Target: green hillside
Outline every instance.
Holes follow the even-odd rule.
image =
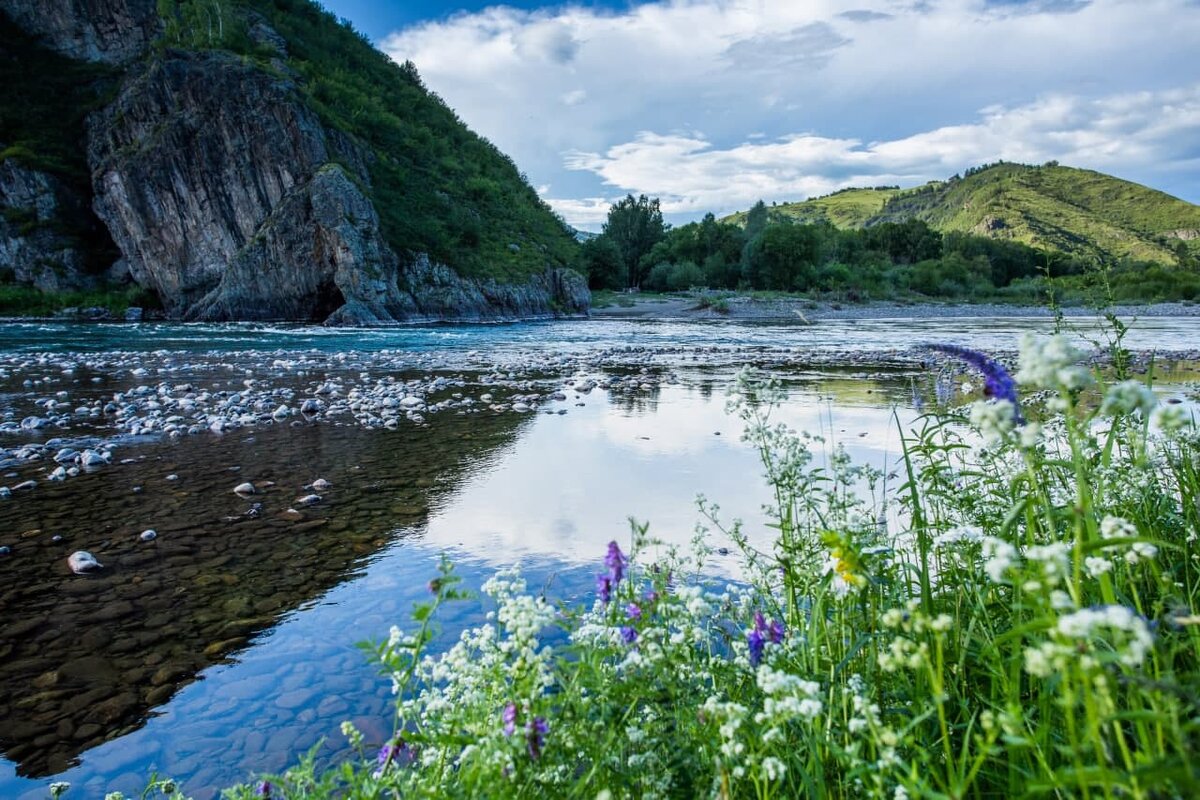
[[[250,0],[239,5],[263,15],[287,42],[288,65],[301,76],[300,84],[314,109],[325,121],[368,146],[376,158],[371,165],[371,194],[389,242],[397,252],[427,252],[433,260],[448,264],[465,276],[518,280],[551,266],[569,266],[576,258],[577,244],[570,230],[537,195],[510,158],[485,139],[472,132],[438,96],[424,87],[413,64],[398,65],[361,35],[309,0]],[[269,68],[274,54],[252,51]],[[233,50],[242,40],[232,39]]]
[[[874,188],[855,188],[842,190],[829,195],[800,202],[773,206],[770,211],[776,218],[785,217],[793,221],[809,224],[823,222],[828,222],[842,228],[856,228],[863,227],[882,212],[886,203],[900,191],[890,186]],[[744,224],[747,212],[738,212],[723,220]]]
[[[805,222],[827,221],[842,228],[868,227],[881,223],[920,219],[941,232],[960,232],[1010,240],[1074,255],[1112,261],[1125,258],[1175,264],[1180,243],[1194,253],[1200,252],[1200,207],[1147,187],[1092,171],[1050,164],[1039,167],[1002,163],[970,171],[966,175],[909,189],[851,189],[820,198],[771,207],[772,217]],[[744,212],[726,219],[737,222],[744,220]]]

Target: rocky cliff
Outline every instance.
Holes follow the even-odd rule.
[[[90,286],[95,281],[86,271],[88,256],[75,238],[63,232],[63,221],[79,221],[87,216],[86,201],[53,175],[23,166],[15,158],[0,161],[0,269],[8,270],[4,278],[31,285],[45,292],[58,292]]]
[[[336,99],[313,94],[314,62],[289,60],[289,39],[270,23],[288,23],[287,13],[308,14],[324,25],[329,21],[309,3],[282,0],[258,10],[237,4],[224,7],[217,29],[237,32],[217,42],[180,26],[189,18],[179,7],[163,26],[155,4],[131,0],[59,0],[40,3],[0,0],[0,6],[37,41],[76,58],[126,63],[111,95],[87,118],[83,137],[93,196],[90,204],[111,235],[133,280],[156,293],[171,317],[196,320],[281,319],[363,325],[434,319],[492,320],[586,313],[590,297],[580,276],[567,269],[573,245],[569,235],[516,174],[510,162],[472,134],[412,76],[373,51],[357,54],[374,81],[397,80],[410,109],[389,104],[385,124],[359,130],[338,116]],[[49,238],[21,238],[10,221],[0,228],[0,260],[11,262],[17,279],[53,291],[65,285],[53,276],[72,275],[73,250]],[[8,161],[0,162],[0,203],[50,209],[50,219],[69,204],[49,175],[39,179]],[[366,47],[339,29],[316,40],[323,47]],[[434,183],[438,169],[478,175],[468,182],[448,173]],[[64,267],[46,269],[50,253]],[[443,135],[431,139],[428,129],[441,126]],[[314,53],[314,41],[303,41],[304,51]],[[458,141],[463,152],[444,151]],[[156,34],[166,39],[148,49]]]
[[[78,60],[111,63],[124,63],[142,54],[153,39],[161,33],[162,27],[155,0],[0,0],[0,8],[21,28],[58,53]]]

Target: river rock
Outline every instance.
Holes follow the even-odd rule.
[[[100,570],[103,566],[92,554],[86,551],[76,551],[68,557],[67,562],[70,569],[76,574],[83,574]]]

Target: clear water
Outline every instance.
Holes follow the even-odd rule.
[[[0,324],[0,354],[143,352],[147,367],[168,359],[210,362],[236,352],[240,368],[270,372],[270,360],[252,353],[400,351],[443,354],[451,368],[466,369],[471,351],[527,363],[635,349],[626,362],[667,365],[679,380],[634,396],[595,391],[563,403],[566,414],[448,416],[395,432],[328,425],[284,426],[123,446],[124,463],[0,501],[0,534],[14,553],[0,562],[0,749],[0,797],[42,798],[50,780],[69,780],[74,797],[102,797],[105,790],[139,791],[152,769],[176,777],[198,799],[255,772],[280,769],[323,740],[322,758],[345,752],[338,723],[351,718],[376,742],[389,733],[389,685],[376,676],[355,643],[384,636],[423,595],[439,554],[447,551],[474,586],[498,568],[520,562],[531,580],[557,599],[586,601],[606,542],[628,539],[628,517],[650,522],[652,533],[671,542],[688,542],[698,521],[697,493],[719,503],[724,519],[741,518],[759,541],[769,540],[760,507],[768,499],[754,454],[739,440],[739,424],[724,413],[725,395],[736,366],[771,351],[791,392],[782,419],[845,444],[855,458],[891,468],[898,444],[894,418],[911,419],[913,390],[930,378],[920,367],[883,367],[894,353],[927,341],[951,341],[993,350],[1012,350],[1021,331],[1048,328],[1046,320],[946,319],[830,322],[817,327],[610,321],[356,331],[254,326]],[[1185,352],[1200,344],[1200,320],[1152,318],[1135,324],[1129,343],[1138,349]],[[285,511],[316,476],[333,482],[322,505],[293,518]],[[108,569],[97,579],[72,576],[63,560],[74,549],[93,550]],[[246,479],[273,482],[254,518],[230,488]],[[443,617],[443,643],[480,618],[479,606],[465,603]],[[786,362],[817,350],[843,354],[845,363],[788,372]],[[28,399],[15,374],[0,394],[14,408]],[[142,380],[120,372],[106,377],[99,392]],[[1190,373],[1180,372],[1166,392],[1185,396]],[[46,469],[44,463],[9,472],[8,483]],[[137,532],[153,527],[160,536],[151,546],[137,541]],[[717,556],[715,570],[733,570],[733,556]]]

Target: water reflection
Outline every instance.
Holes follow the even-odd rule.
[[[512,444],[525,419],[510,415],[450,419],[436,427],[411,429],[403,435],[365,436],[343,428],[275,428],[240,436],[143,448],[139,463],[45,487],[0,509],[0,525],[18,534],[19,546],[0,565],[5,580],[0,596],[5,622],[0,632],[0,747],[21,776],[55,775],[76,763],[78,754],[140,728],[150,709],[167,704],[205,668],[232,658],[259,633],[362,570],[372,556],[407,531],[416,530],[466,475],[478,473],[495,453]],[[66,555],[79,548],[92,552],[106,567],[98,576],[74,576],[65,565]],[[289,513],[305,484],[320,476],[334,483],[318,505]],[[261,493],[245,500],[230,490],[245,479],[264,487]],[[137,535],[146,528],[156,529],[159,538],[146,544]]]

